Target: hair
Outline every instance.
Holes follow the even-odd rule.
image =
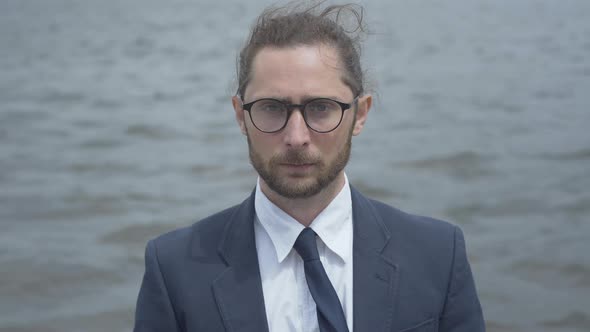
[[[243,98],[247,86],[251,77],[253,59],[262,48],[269,47],[285,48],[303,45],[327,45],[335,48],[339,56],[344,73],[342,78],[344,83],[350,87],[354,95],[358,96],[364,93],[364,76],[360,61],[361,47],[361,40],[367,30],[363,21],[364,10],[362,6],[351,4],[326,6],[322,11],[320,7],[326,1],[321,1],[309,4],[292,2],[283,7],[269,7],[262,12],[251,29],[250,34],[245,45],[240,51],[237,63],[237,74],[238,84],[237,95]],[[346,24],[351,24],[352,28],[347,29]]]

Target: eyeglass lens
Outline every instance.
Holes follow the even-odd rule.
[[[307,103],[302,111],[307,125],[315,131],[324,132],[330,131],[336,128],[339,124],[343,115],[343,111],[340,105],[334,101],[327,99],[319,99]],[[277,131],[284,127],[288,119],[289,115],[288,106],[278,100],[264,99],[253,104],[250,113],[253,123],[260,131],[271,132]]]

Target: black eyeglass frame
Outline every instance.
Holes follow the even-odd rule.
[[[252,123],[258,130],[264,133],[275,133],[280,131],[284,129],[288,123],[291,116],[295,109],[299,109],[308,128],[318,133],[328,133],[337,129],[343,120],[344,112],[349,109],[358,102],[358,96],[353,99],[351,103],[345,103],[335,100],[328,98],[317,98],[311,99],[302,104],[288,104],[280,100],[272,98],[262,98],[242,105],[242,109],[248,112]],[[320,131],[315,129],[311,127],[307,121],[307,118],[304,110],[307,105],[313,102],[317,102],[319,100],[326,100],[334,102],[340,106],[341,110],[341,115],[340,119],[337,124],[333,129],[326,131]],[[258,102],[264,100],[275,101],[283,105],[287,108],[287,117],[285,122],[282,127],[277,130],[271,131],[265,131],[260,129],[256,124],[252,118],[251,109],[254,104]]]

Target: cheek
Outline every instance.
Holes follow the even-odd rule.
[[[315,141],[315,144],[322,154],[327,155],[331,155],[336,153],[340,149],[346,138],[345,130],[339,130],[344,128],[338,127],[335,131],[328,133],[318,134]]]
[[[248,126],[248,136],[253,149],[260,155],[268,155],[273,154],[275,149],[279,146],[279,144],[276,138],[270,135],[262,133],[255,128]]]

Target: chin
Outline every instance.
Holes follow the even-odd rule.
[[[301,198],[307,198],[316,194],[322,190],[315,178],[311,177],[274,177],[269,179],[263,179],[269,188],[270,189],[277,194],[283,197],[292,199]]]

